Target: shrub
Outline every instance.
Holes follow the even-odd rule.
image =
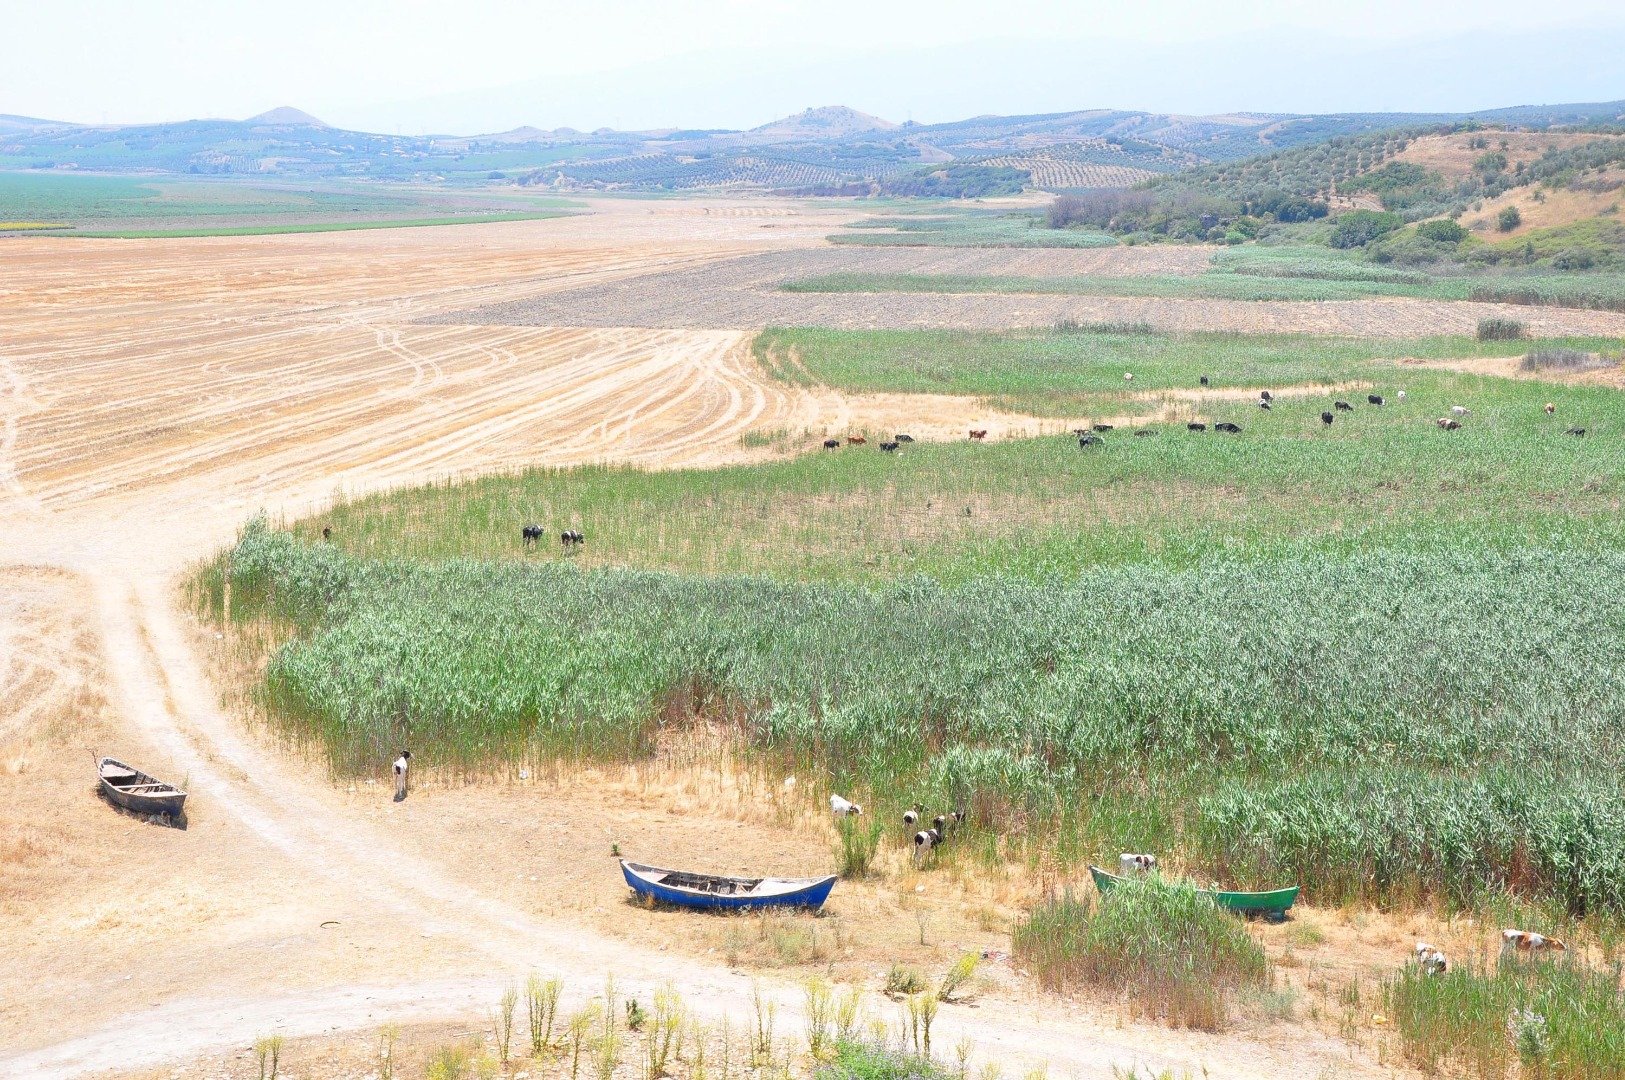
[[[870,817],[866,824],[860,824],[859,819],[847,815],[838,822],[840,845],[838,853],[840,877],[848,879],[857,879],[867,876],[884,827],[878,817]]]
[[[1557,961],[1507,962],[1490,971],[1461,966],[1432,978],[1409,966],[1385,988],[1386,1002],[1407,1057],[1430,1074],[1448,1066],[1485,1078],[1507,1076],[1515,1063],[1524,1066],[1520,1075],[1560,1080],[1590,1080],[1625,1075],[1625,1000],[1620,991],[1621,968],[1589,969],[1577,962]]]
[[[1398,213],[1357,210],[1340,216],[1328,241],[1332,247],[1343,249],[1363,246],[1375,239],[1399,228],[1404,224],[1404,220]]]
[[[1521,214],[1516,206],[1507,206],[1501,210],[1497,216],[1497,226],[1500,232],[1509,232],[1514,230],[1522,224]]]
[[[1530,351],[1521,361],[1520,368],[1525,371],[1561,370],[1566,371],[1581,371],[1613,365],[1597,353],[1568,348],[1553,348]]]
[[[1461,242],[1468,235],[1467,230],[1458,223],[1447,219],[1427,220],[1418,225],[1416,232],[1417,236],[1430,241],[1453,244]]]
[[[867,1042],[841,1041],[837,1045],[834,1059],[818,1068],[814,1074],[815,1080],[952,1080],[954,1074],[926,1059]]]
[[[1265,987],[1270,980],[1267,958],[1242,923],[1188,883],[1168,883],[1154,877],[1121,881],[1094,906],[1068,892],[1038,905],[1013,935],[1013,949],[1045,988],[1064,991],[1088,985],[1124,993],[1140,1013],[1177,1025],[1216,1030],[1224,1022],[1227,995],[1242,986]]]
[[[1480,320],[1476,335],[1478,341],[1520,340],[1526,336],[1525,324],[1515,320],[1492,318]]]

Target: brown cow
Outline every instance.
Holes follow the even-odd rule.
[[[859,435],[849,435],[846,442],[850,445],[866,445],[866,437]]]

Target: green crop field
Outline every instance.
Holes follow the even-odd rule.
[[[952,214],[898,215],[867,219],[850,224],[847,231],[831,235],[828,240],[837,244],[866,246],[1027,247],[1087,248],[1115,246],[1116,242],[1110,235],[1095,231],[1046,229],[1033,214],[986,211],[966,211]]]
[[[308,186],[237,181],[195,181],[66,173],[0,172],[0,222],[47,222],[68,227],[66,235],[102,237],[143,237],[239,235],[446,224],[559,216],[578,204],[561,199],[502,193],[470,193],[330,182]]]
[[[1122,413],[1125,371],[1135,374],[1133,389],[1138,394],[1195,389],[1202,375],[1209,375],[1212,388],[1273,387],[1379,379],[1391,385],[1400,378],[1379,361],[1521,355],[1530,346],[1519,342],[1484,342],[1449,336],[1408,339],[1352,339],[1304,335],[1156,334],[1084,326],[1073,330],[1039,330],[1023,332],[885,331],[770,328],[757,339],[755,350],[765,366],[787,380],[806,379],[855,392],[909,392],[975,395],[998,407],[1039,416],[1101,416]],[[1573,348],[1618,351],[1624,342],[1602,339],[1565,342]]]
[[[1256,887],[1298,880],[1311,900],[1441,898],[1468,904],[1506,891],[1570,915],[1625,911],[1625,672],[1613,654],[1625,628],[1625,546],[1619,523],[1625,465],[1625,411],[1616,390],[1474,376],[1388,363],[1394,343],[1071,334],[983,336],[955,356],[999,359],[954,376],[1009,394],[1009,367],[1037,354],[1013,389],[1108,395],[1110,348],[1142,349],[1149,387],[1190,387],[1206,364],[1226,383],[1361,380],[1408,398],[1319,421],[1331,395],[1211,407],[1244,428],[1233,437],[1156,424],[1154,438],[1119,430],[1088,450],[1069,438],[818,451],[775,464],[707,472],[545,471],[373,496],[283,531],[259,524],[198,579],[199,604],[218,612],[229,575],[235,619],[275,618],[293,634],[268,665],[262,699],[285,730],[322,743],[340,773],[360,769],[406,737],[429,759],[473,767],[550,758],[621,759],[650,753],[659,726],[702,715],[733,730],[743,753],[860,794],[885,816],[916,800],[969,806],[989,856],[1097,860],[1121,850],[1154,850],[1205,875]],[[896,355],[936,355],[941,335],[857,335],[845,375],[888,387],[910,369]],[[588,534],[583,556],[521,549],[518,527],[528,521]],[[1409,354],[1466,355],[1503,346],[1439,339],[1402,344]],[[1462,431],[1443,432],[1430,421],[1457,401],[1473,409]],[[773,331],[774,347],[820,341],[821,331]]]

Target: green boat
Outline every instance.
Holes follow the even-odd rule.
[[[1264,915],[1281,918],[1297,899],[1301,887],[1295,886],[1262,892],[1227,891],[1217,890],[1197,890],[1210,897],[1220,906],[1244,914]],[[1125,879],[1091,864],[1089,869],[1098,890],[1103,894]]]

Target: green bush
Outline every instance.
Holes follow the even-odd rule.
[[[837,1044],[834,1059],[817,1067],[814,1073],[815,1080],[964,1080],[955,1074],[925,1058],[866,1042],[842,1041]]]
[[[1215,1030],[1224,1024],[1228,995],[1238,988],[1267,986],[1271,975],[1264,952],[1239,919],[1219,908],[1212,899],[1186,883],[1168,883],[1155,876],[1124,880],[1092,905],[1068,891],[1039,905],[1013,933],[1013,951],[1044,987],[1062,992],[1088,986],[1126,994],[1139,1013],[1176,1025]]]
[[[1333,248],[1345,249],[1362,246],[1401,227],[1405,221],[1398,213],[1363,210],[1355,210],[1339,217],[1328,241]]]
[[[1500,232],[1511,232],[1522,224],[1521,214],[1516,206],[1507,206],[1500,211],[1497,216],[1497,226]]]
[[[876,816],[870,815],[865,823],[858,818],[850,815],[841,818],[838,824],[840,846],[837,852],[840,876],[849,879],[858,879],[866,876],[873,861],[883,829],[883,824]]]
[[[1467,230],[1455,221],[1441,218],[1425,221],[1418,225],[1415,235],[1427,240],[1450,244],[1459,243],[1467,237]]]

